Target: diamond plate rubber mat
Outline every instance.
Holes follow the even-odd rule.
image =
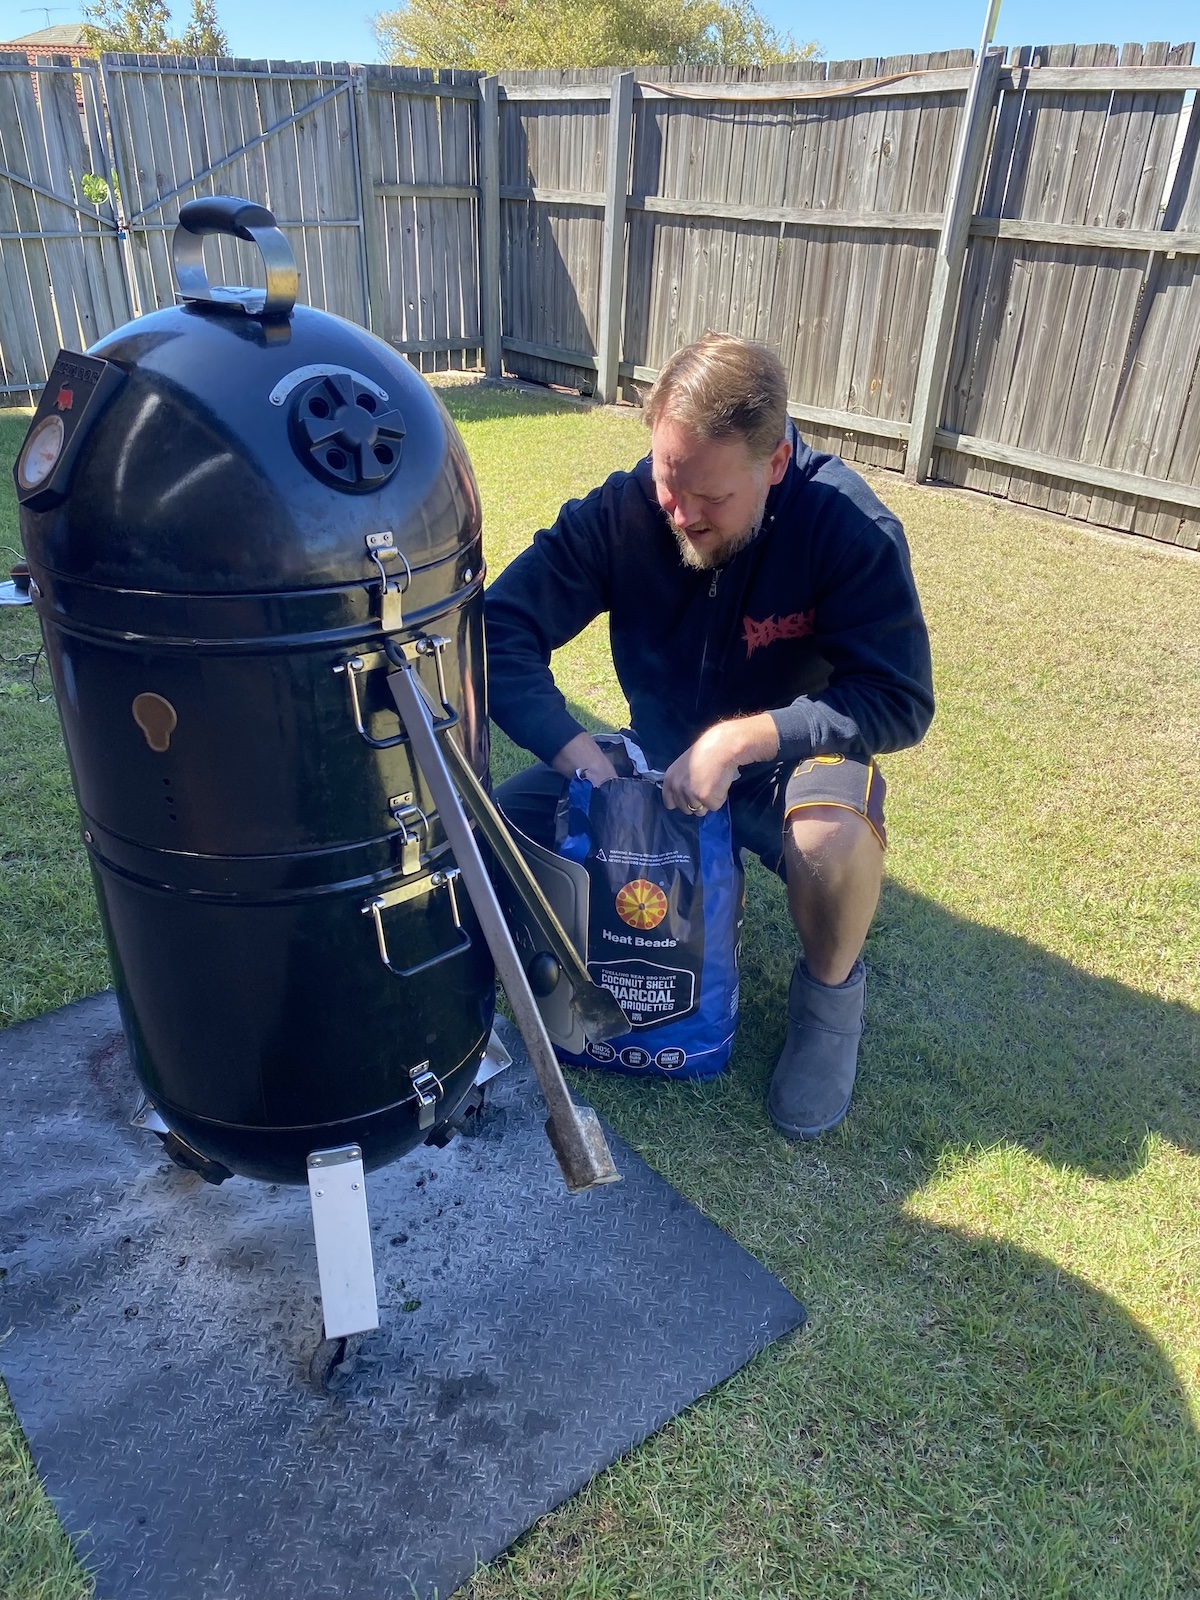
[[[546,1512],[804,1318],[803,1308],[773,1277],[614,1138],[622,1184],[573,1197],[566,1194],[541,1127],[545,1116],[525,1057],[490,1085],[481,1131],[368,1176],[382,1326],[323,1392],[307,1375],[321,1326],[308,1191],[235,1179],[216,1189],[170,1163],[153,1136],[127,1126],[138,1097],[109,993],[0,1033],[0,1367],[46,1486],[103,1600],[368,1600],[449,1595]]]

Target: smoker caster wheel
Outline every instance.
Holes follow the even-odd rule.
[[[440,1149],[444,1148],[460,1133],[470,1136],[477,1132],[485,1107],[485,1085],[474,1085],[456,1110],[453,1116],[430,1132],[423,1143],[428,1146]]]
[[[309,1362],[309,1376],[314,1387],[327,1393],[336,1377],[352,1369],[364,1336],[360,1333],[329,1339],[322,1339],[315,1348]]]
[[[486,1110],[486,1084],[474,1086],[453,1118],[453,1126],[466,1136],[472,1137],[478,1133]]]
[[[207,1183],[218,1186],[233,1176],[232,1170],[219,1162],[203,1155],[172,1131],[159,1135],[165,1150],[175,1164],[184,1169],[196,1173]]]

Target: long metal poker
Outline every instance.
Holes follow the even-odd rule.
[[[412,664],[405,660],[388,678],[389,687],[418,762],[436,804],[443,827],[527,1049],[550,1114],[545,1128],[568,1189],[574,1192],[620,1180],[598,1118],[592,1108],[577,1106],[572,1100],[470,824],[435,731],[434,719]]]

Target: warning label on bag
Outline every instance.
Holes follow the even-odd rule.
[[[617,962],[592,961],[587,964],[596,983],[612,992],[635,1028],[647,1027],[685,1016],[693,1009],[695,1001],[695,975],[690,971],[663,966],[636,958]]]

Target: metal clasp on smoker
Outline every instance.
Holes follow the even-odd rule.
[[[410,1070],[410,1076],[418,1103],[418,1125],[421,1130],[426,1130],[432,1127],[435,1120],[437,1103],[444,1096],[444,1087],[442,1082],[430,1068],[427,1060]]]
[[[397,827],[401,848],[401,871],[407,876],[420,870],[422,863],[422,840],[428,846],[431,832],[430,818],[421,807],[415,804],[411,791],[389,798],[388,807],[393,820]]]
[[[393,533],[388,530],[364,536],[367,553],[379,572],[381,581],[380,600],[380,623],[385,632],[399,631],[403,626],[402,598],[411,584],[411,569],[406,557],[395,545]],[[390,574],[383,562],[396,559],[404,566],[404,580],[402,585],[398,576]]]

